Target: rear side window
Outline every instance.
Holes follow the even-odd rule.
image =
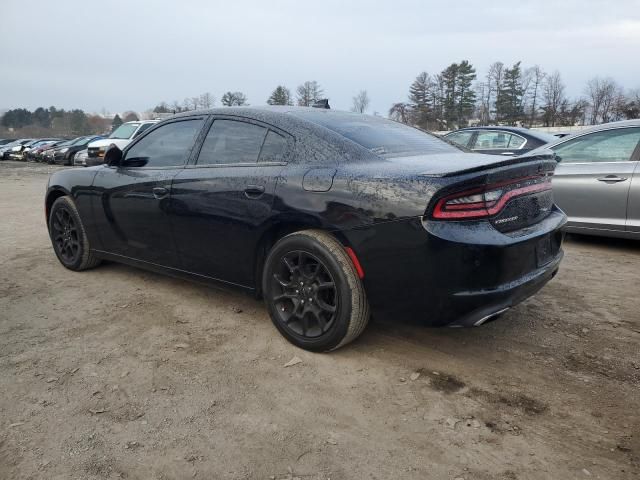
[[[267,134],[260,153],[259,162],[283,162],[286,146],[286,139],[282,136],[270,130]]]
[[[521,137],[506,132],[498,131],[483,131],[478,133],[475,143],[474,149],[482,150],[483,149],[511,149],[518,148],[526,141]]]
[[[396,122],[378,117],[356,114],[334,113],[328,111],[320,112],[304,112],[291,113],[298,117],[320,125],[341,135],[378,155],[385,157],[391,157],[460,152],[458,148],[436,136],[412,127]]]
[[[553,148],[562,163],[618,162],[629,161],[640,140],[640,128],[621,128],[592,133],[570,140]]]
[[[455,143],[464,147],[467,147],[471,138],[473,135],[473,131],[461,131],[446,135],[447,140],[451,141]]]
[[[201,165],[242,163],[254,163],[258,161],[259,154],[267,133],[267,129],[257,125],[235,120],[215,120],[207,135],[199,155],[197,163]]]

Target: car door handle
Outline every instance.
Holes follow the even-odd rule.
[[[502,155],[509,155],[507,156],[513,155],[516,153],[514,152],[503,152],[499,154]]]
[[[152,191],[153,191],[153,197],[157,199],[161,199],[167,196],[168,192],[167,188],[161,187],[154,187]]]
[[[246,197],[249,198],[255,199],[259,198],[264,194],[265,188],[264,186],[256,185],[247,185],[247,186],[244,191]]]
[[[614,183],[621,182],[627,180],[627,178],[619,177],[615,175],[606,175],[608,176],[598,178],[597,180],[603,182],[610,183]]]

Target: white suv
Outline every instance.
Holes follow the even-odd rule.
[[[103,158],[106,151],[112,144],[122,149],[143,132],[160,121],[158,120],[144,120],[142,121],[134,121],[123,123],[106,138],[92,142],[88,146],[88,158]]]

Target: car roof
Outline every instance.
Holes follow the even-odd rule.
[[[549,133],[530,129],[521,127],[505,126],[501,126],[498,125],[494,126],[487,126],[467,127],[456,131],[472,131],[481,130],[498,131],[502,131],[520,134],[520,135],[532,137],[547,143],[553,140],[553,135]]]
[[[269,115],[278,116],[284,114],[300,112],[306,112],[310,113],[314,112],[319,115],[325,114],[340,115],[361,115],[348,112],[321,108],[297,106],[269,105],[263,106],[248,106],[226,107],[221,107],[203,110],[197,110],[178,113],[168,118],[172,118],[202,114],[235,115],[252,116],[256,115],[261,116]]]
[[[640,119],[636,119],[632,120],[628,120],[612,122],[596,125],[590,127],[576,132],[572,132],[570,136],[575,136],[582,135],[588,133],[618,128],[632,127],[636,126],[640,126]]]

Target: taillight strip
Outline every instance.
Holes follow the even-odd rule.
[[[522,187],[507,191],[497,201],[489,202],[477,202],[466,204],[445,205],[448,201],[468,195],[472,193],[478,193],[477,190],[466,192],[462,192],[442,198],[437,202],[432,215],[434,219],[466,219],[487,217],[497,214],[509,200],[516,197],[548,190],[552,189],[550,179],[543,182]],[[519,180],[492,185],[485,191],[489,192],[499,187],[525,180],[520,178]]]

